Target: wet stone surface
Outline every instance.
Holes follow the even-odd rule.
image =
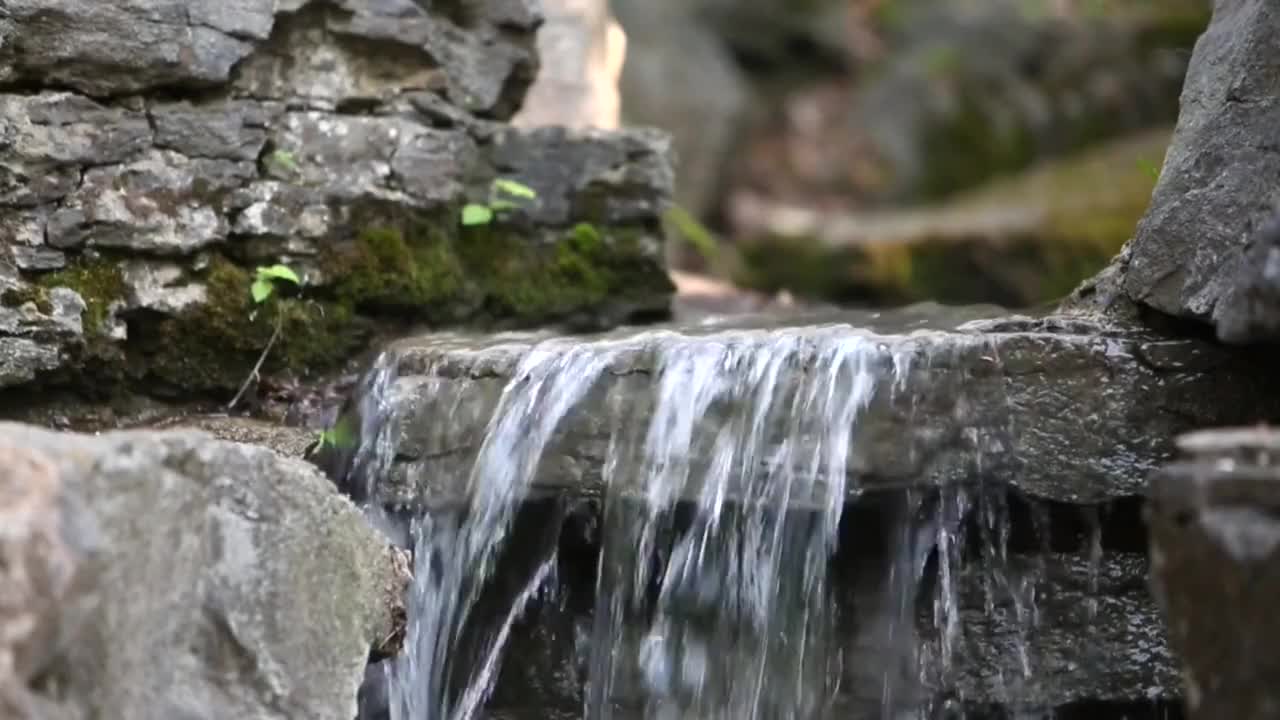
[[[1170,630],[1170,641],[1183,663],[1189,716],[1195,720],[1232,717],[1280,718],[1280,696],[1277,692],[1280,666],[1272,649],[1280,632],[1274,609],[1280,586],[1280,468],[1276,461],[1280,447],[1280,433],[1265,427],[1203,431],[1180,439],[1185,458],[1166,466],[1152,476],[1148,520],[1151,530],[1152,582]]]
[[[541,463],[534,489],[592,496],[602,492],[601,470],[612,432],[619,422],[644,427],[653,408],[655,388],[664,363],[703,354],[708,362],[740,362],[772,352],[790,352],[779,380],[783,392],[825,348],[860,344],[879,377],[870,405],[859,417],[850,450],[848,490],[924,485],[972,484],[982,480],[1007,482],[1034,497],[1081,503],[1142,494],[1148,472],[1173,455],[1172,437],[1196,427],[1277,416],[1276,383],[1255,359],[1196,340],[1176,340],[1072,318],[974,319],[993,315],[988,309],[937,311],[925,307],[875,315],[837,314],[818,317],[823,324],[770,330],[767,322],[640,330],[585,337],[514,334],[478,338],[454,334],[429,335],[396,343],[399,365],[393,403],[399,421],[394,431],[399,485],[388,486],[388,500],[446,503],[460,491],[447,478],[465,478],[494,407],[521,360],[531,353],[607,355],[607,369],[560,426]],[[695,476],[706,461],[695,433],[689,453]],[[728,411],[711,404],[710,416]]]

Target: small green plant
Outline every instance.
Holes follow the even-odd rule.
[[[350,421],[345,417],[339,419],[332,428],[320,432],[318,438],[318,449],[328,448],[340,450],[353,448],[356,444],[356,436],[350,426]]]
[[[491,184],[488,200],[485,204],[469,203],[463,207],[461,213],[461,222],[463,226],[475,226],[491,224],[497,213],[521,207],[519,201],[533,201],[537,199],[537,194],[532,188],[513,180],[498,177]]]
[[[673,204],[669,206],[664,214],[664,218],[681,238],[691,246],[703,259],[709,265],[714,265],[719,255],[719,245],[713,233],[690,213],[681,206]]]
[[[1149,160],[1143,158],[1138,160],[1138,165],[1140,169],[1144,171],[1154,179],[1158,181],[1160,176],[1160,168]]]
[[[284,265],[277,264],[272,266],[257,268],[255,278],[250,289],[255,304],[261,304],[271,297],[274,290],[274,282],[278,280],[287,282],[297,285],[301,284],[299,278],[293,270]]]
[[[292,152],[284,149],[276,149],[267,156],[267,164],[280,168],[285,171],[290,173],[297,172],[298,168],[296,158]]]
[[[287,282],[299,287],[303,284],[297,274],[290,267],[280,264],[256,268],[254,279],[249,289],[254,305],[261,306],[274,296],[276,282]],[[277,313],[272,334],[252,370],[228,405],[228,410],[234,408],[252,383],[260,380],[260,371],[271,349],[277,340],[282,329],[282,313]]]

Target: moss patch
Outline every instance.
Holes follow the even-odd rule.
[[[46,288],[35,285],[26,285],[21,287],[7,289],[0,293],[0,305],[7,307],[19,307],[29,302],[35,304],[38,310],[45,315],[50,314],[53,310]]]
[[[102,336],[113,303],[124,299],[127,291],[126,285],[117,265],[109,260],[101,259],[89,261],[79,261],[61,270],[40,276],[35,283],[42,289],[66,287],[78,293],[87,305],[83,317],[83,326],[87,337]]]
[[[631,228],[598,228],[584,224],[562,231],[527,228],[499,223],[461,228],[456,213],[450,210],[437,214],[371,213],[363,221],[364,230],[351,241],[337,245],[323,261],[326,274],[333,278],[332,295],[341,302],[369,314],[392,314],[427,323],[470,322],[528,325],[633,299],[664,298],[674,290],[662,266],[645,249],[645,231]]]
[[[214,257],[205,272],[207,302],[175,317],[159,316],[135,323],[130,332],[129,354],[137,363],[134,374],[186,392],[221,392],[236,388],[248,375],[279,322],[281,330],[263,366],[264,373],[286,372],[300,375],[331,368],[357,352],[368,338],[368,328],[343,304],[276,295],[261,305],[253,304],[249,291],[252,278],[248,271],[221,257]]]

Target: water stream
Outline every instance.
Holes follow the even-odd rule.
[[[879,394],[899,391],[915,358],[910,344],[889,346],[839,327],[823,333],[811,329],[736,336],[682,337],[662,345],[638,402],[634,383],[612,398],[601,471],[607,489],[601,503],[600,548],[581,684],[581,717],[587,720],[815,720],[829,718],[918,718],[934,712],[963,633],[957,578],[968,522],[982,537],[987,613],[1014,612],[1019,628],[1035,623],[1035,597],[1027,579],[1005,574],[1006,509],[997,495],[970,488],[903,492],[880,592],[861,604],[859,623],[841,617],[830,574],[846,507],[862,493],[849,457],[864,412]],[[544,453],[561,425],[615,361],[608,345],[550,341],[527,352],[492,409],[485,435],[465,478],[417,477],[411,484],[454,484],[461,499],[416,513],[398,535],[415,553],[406,650],[385,668],[391,720],[480,720],[503,663],[503,647],[528,603],[555,592],[558,530],[554,522],[514,565],[500,562],[519,510],[528,499]],[[360,443],[346,463],[345,486],[361,499],[375,499],[391,468],[396,357],[387,355],[366,376],[359,401]],[[934,636],[920,638],[916,629],[920,593],[925,592]],[[851,667],[854,647],[872,648],[878,667]],[[373,501],[369,511],[396,537],[396,523]],[[922,583],[931,562],[936,579],[927,590]],[[1003,678],[1012,689],[1020,678]]]

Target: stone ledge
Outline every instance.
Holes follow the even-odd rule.
[[[394,387],[396,463],[385,500],[406,503],[455,501],[462,486],[446,487],[448,477],[464,483],[494,408],[521,360],[536,348],[550,354],[597,353],[609,355],[604,372],[562,422],[542,460],[534,490],[598,496],[613,426],[621,420],[646,428],[654,406],[655,374],[670,353],[771,352],[769,344],[784,338],[793,346],[777,391],[787,397],[816,348],[864,343],[868,358],[885,372],[870,404],[859,420],[848,463],[850,492],[919,485],[1006,482],[1033,497],[1087,504],[1143,493],[1148,473],[1174,454],[1174,438],[1181,432],[1212,424],[1251,422],[1276,414],[1277,381],[1263,363],[1198,340],[1176,340],[1066,317],[994,319],[987,309],[939,311],[915,306],[895,313],[827,315],[811,326],[771,330],[750,323],[618,332],[597,336],[557,337],[545,334],[506,334],[481,339],[463,334],[437,334],[396,343],[400,376]],[[701,424],[714,427],[727,410],[712,405]],[[693,477],[706,468],[709,457],[692,457]],[[895,367],[903,372],[892,382],[889,373]]]

